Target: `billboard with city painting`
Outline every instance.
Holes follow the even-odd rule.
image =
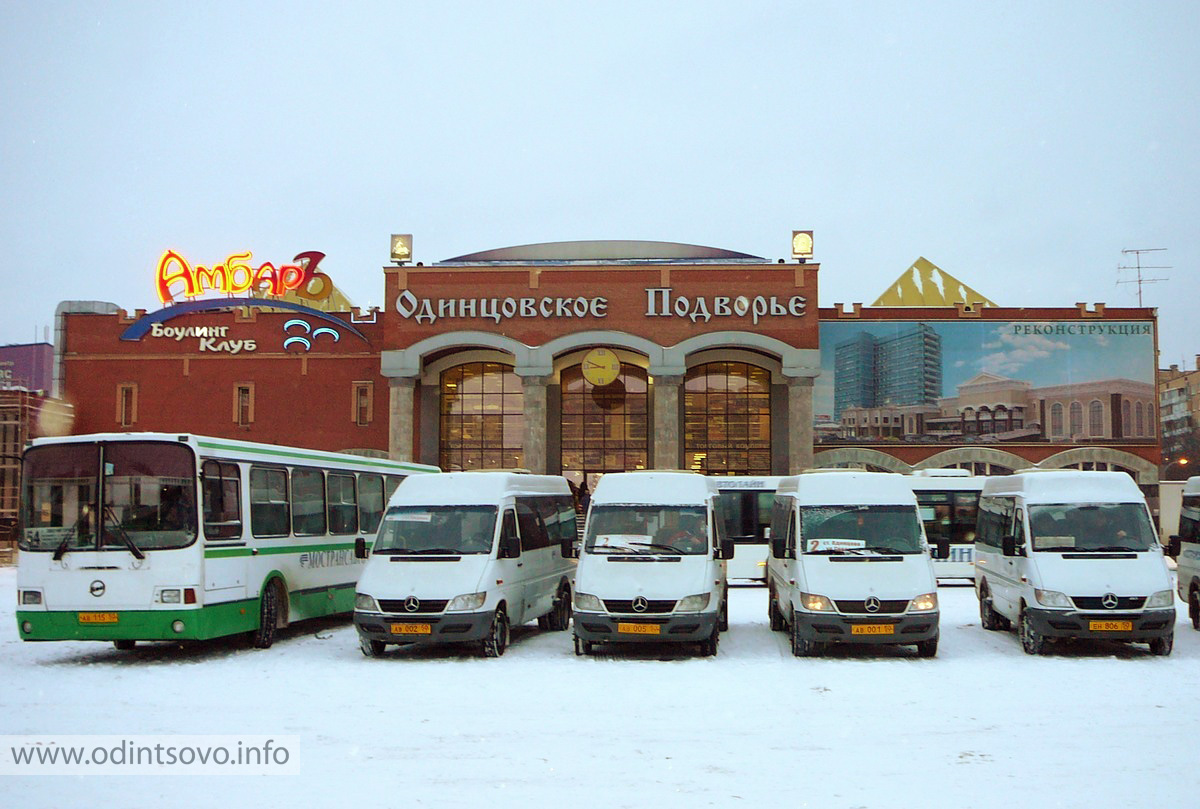
[[[819,443],[919,442],[926,443],[1085,442],[1089,441],[1153,443],[1156,439],[1154,322],[1148,321],[1072,320],[1068,321],[994,320],[916,321],[855,320],[827,320],[820,324],[821,372],[814,389],[815,436]]]

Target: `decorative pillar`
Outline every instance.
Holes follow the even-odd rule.
[[[654,386],[653,409],[653,430],[654,468],[672,469],[681,467],[680,418],[680,390],[684,379],[684,375],[654,375],[653,380]]]
[[[523,388],[523,403],[525,420],[523,449],[524,459],[523,466],[535,474],[546,474],[548,469],[547,456],[547,387],[552,377],[539,375],[521,376]]]
[[[389,377],[389,400],[388,453],[391,460],[413,462],[414,430],[414,407],[416,379],[412,377]]]
[[[813,388],[814,380],[810,377],[789,377],[787,381],[788,391],[788,444],[789,474],[797,474],[813,466]]]

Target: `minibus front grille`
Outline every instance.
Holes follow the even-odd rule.
[[[422,600],[412,599],[416,609],[408,609],[409,599],[379,599],[380,610],[387,613],[401,614],[405,615],[439,613],[443,612],[449,600]]]
[[[878,607],[875,611],[868,610],[864,600],[836,600],[835,603],[839,611],[844,614],[894,614],[903,613],[909,604],[909,600],[878,600]]]
[[[605,600],[604,604],[609,613],[631,614],[655,614],[670,613],[675,609],[676,600],[646,600],[644,610],[635,610],[633,600]]]
[[[1116,598],[1115,606],[1107,607],[1104,603],[1104,597],[1077,597],[1071,598],[1078,609],[1095,610],[1111,609],[1116,610],[1132,610],[1141,609],[1146,601],[1145,597],[1124,596]]]

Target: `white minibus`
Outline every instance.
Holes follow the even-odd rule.
[[[929,544],[938,551],[934,558],[934,570],[939,582],[974,582],[974,545],[978,502],[986,477],[973,475],[968,469],[918,469],[907,476],[916,497]]]
[[[1175,557],[1177,565],[1176,579],[1178,596],[1188,605],[1189,617],[1194,629],[1200,629],[1200,475],[1188,478],[1183,488],[1178,533],[1170,538],[1169,554]]]
[[[576,579],[574,635],[576,655],[591,654],[595,644],[650,642],[699,642],[703,655],[716,655],[720,632],[728,627],[726,560],[732,553],[732,544],[724,536],[724,524],[717,511],[715,487],[700,473],[651,470],[603,475],[592,494]]]
[[[775,490],[781,477],[775,476],[715,476],[711,479],[717,488],[719,507],[723,516],[726,536],[733,542],[734,554],[728,561],[727,573],[730,584],[765,584],[767,548]]]
[[[1024,470],[1012,475],[988,478],[981,497],[976,544],[975,583],[983,629],[996,630],[1015,626],[1026,654],[1042,654],[1051,638],[1097,638],[1148,643],[1154,655],[1169,655],[1173,647],[1174,598],[1162,548],[1158,542],[1144,496],[1130,476],[1122,472],[1062,470]]]
[[[389,643],[399,645],[477,642],[484,656],[499,657],[509,645],[510,628],[537,619],[541,628],[559,631],[569,628],[575,564],[571,554],[576,537],[574,504],[566,478],[504,471],[451,472],[437,476],[436,486],[413,478],[414,486],[400,486],[390,500],[357,587],[354,620],[364,655],[378,658]],[[363,542],[356,551],[362,557],[369,555]]]
[[[789,630],[793,655],[810,656],[830,644],[914,644],[921,658],[936,655],[939,636],[939,613],[933,565],[912,489],[903,475],[844,469],[813,470],[781,480],[776,495],[768,563],[768,615],[772,630]]]

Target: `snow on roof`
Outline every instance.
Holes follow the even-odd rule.
[[[507,495],[560,494],[570,496],[570,490],[564,477],[497,471],[493,472],[452,472],[434,475],[411,476],[405,479],[392,496],[389,505],[494,505]]]
[[[681,471],[659,471],[652,470],[606,474],[598,482],[591,498],[592,504],[698,505],[706,503],[714,488],[709,478],[697,473]]]
[[[831,470],[815,470],[782,479],[777,490],[777,494],[789,494],[795,496],[801,505],[917,505],[907,476],[892,473],[829,469]]]
[[[1055,470],[1038,469],[1019,472],[1013,475],[990,477],[984,485],[983,496],[1004,495],[1023,496],[1027,503],[1089,503],[1144,502],[1144,496],[1131,477],[1123,472],[1105,471]]]

